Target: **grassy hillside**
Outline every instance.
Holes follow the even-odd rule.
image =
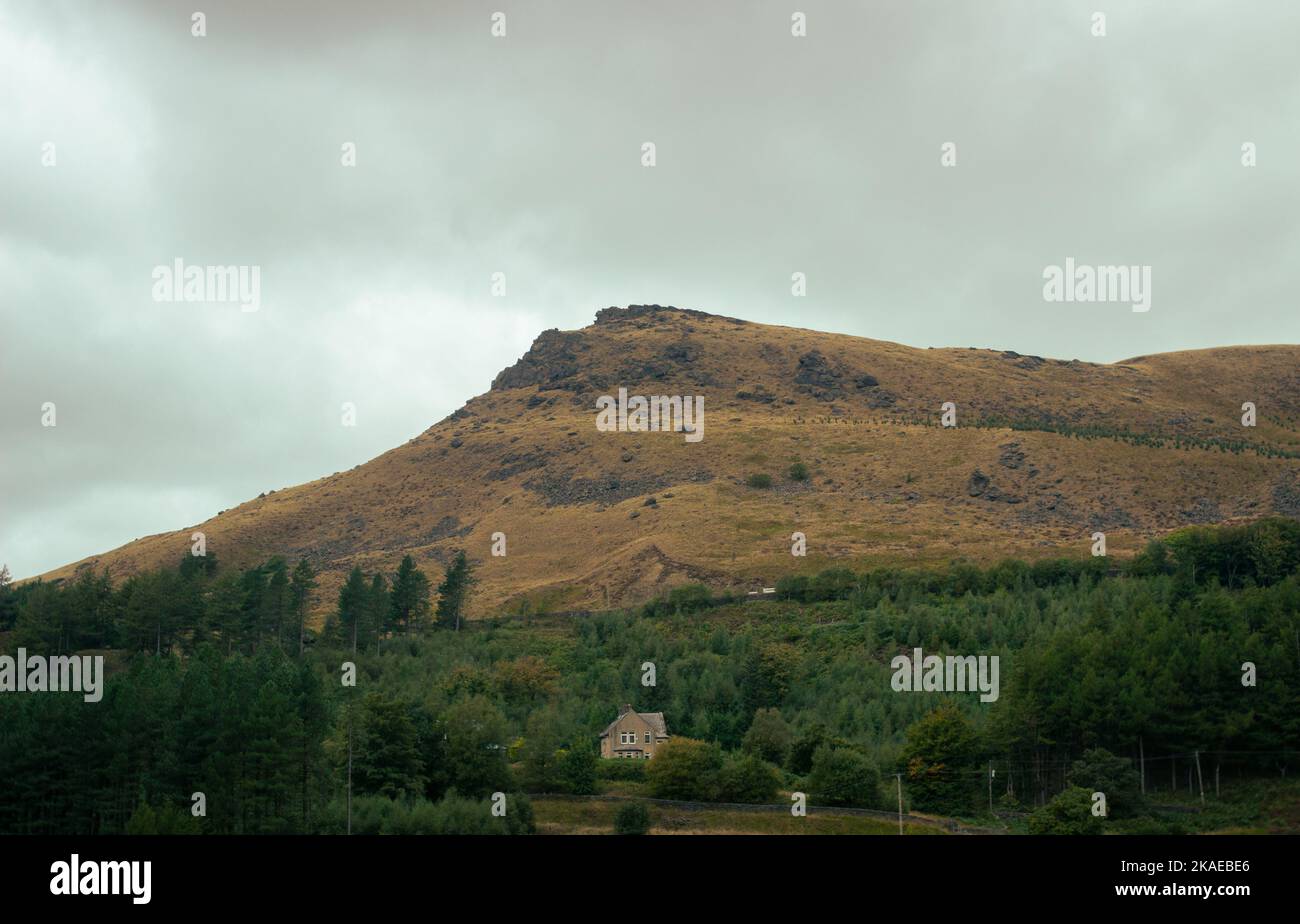
[[[433,572],[461,547],[480,564],[476,616],[529,605],[554,609],[605,608],[637,602],[682,582],[757,587],[792,571],[814,572],[832,564],[852,567],[1087,554],[1092,532],[1106,531],[1111,554],[1128,555],[1148,537],[1184,525],[1300,511],[1300,347],[1238,347],[1141,357],[1106,365],[982,349],[917,349],[884,341],[767,325],[653,305],[600,311],[595,324],[576,332],[546,331],[520,361],[497,377],[491,390],[403,445],[347,472],[266,494],[207,520],[57,569],[46,577],[67,577],[81,563],[110,568],[119,576],[173,562],[188,551],[192,531],[205,531],[211,551],[235,565],[250,565],[274,555],[310,559],[322,574],[317,623],[352,565],[391,572],[405,553]],[[596,399],[621,387],[633,394],[703,395],[706,416],[702,441],[688,444],[680,433],[607,433],[596,430]],[[957,428],[939,428],[940,405],[950,400],[957,406]],[[790,536],[795,530],[807,535],[807,557],[792,558]],[[1240,425],[1242,402],[1258,405],[1258,427]],[[494,532],[507,536],[507,556],[489,555]],[[770,475],[769,488],[748,486],[751,475]],[[788,477],[795,462],[807,467],[807,481]]]

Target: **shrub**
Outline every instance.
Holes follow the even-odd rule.
[[[706,585],[695,583],[676,587],[669,591],[668,598],[669,609],[680,609],[686,611],[693,611],[708,607],[711,603],[710,591]]]
[[[1141,791],[1141,783],[1138,771],[1133,767],[1131,759],[1119,757],[1102,748],[1095,748],[1085,752],[1080,760],[1074,762],[1068,776],[1069,783],[1082,788],[1090,793],[1099,791],[1106,794],[1108,818],[1130,818],[1142,814],[1146,808],[1146,800]]]
[[[791,730],[776,708],[765,708],[756,710],[752,724],[743,739],[742,749],[747,753],[753,754],[762,760],[781,766],[785,765],[793,740]]]
[[[977,802],[979,777],[965,772],[974,768],[977,754],[975,733],[968,719],[950,702],[935,709],[909,728],[903,755],[913,804],[921,810],[950,815],[965,815]]]
[[[789,479],[796,482],[804,482],[808,480],[809,476],[809,472],[807,466],[801,462],[796,462],[789,467],[788,474]]]
[[[1103,819],[1092,814],[1092,795],[1083,788],[1073,786],[1064,790],[1043,806],[1034,811],[1029,818],[1028,828],[1031,834],[1067,835],[1100,834],[1103,828]]]
[[[354,797],[352,805],[352,833],[358,834],[432,835],[453,834],[517,834],[534,833],[535,827],[531,803],[523,793],[511,793],[506,796],[506,815],[493,816],[491,799],[478,800],[461,796],[452,791],[436,803],[425,799],[395,800],[376,795]],[[323,808],[317,822],[319,832],[329,834],[343,834],[347,832],[347,809],[345,800],[337,799]]]
[[[654,796],[667,799],[715,801],[721,784],[719,778],[723,765],[723,756],[720,748],[714,743],[686,738],[672,738],[663,744],[649,764],[645,775]]]
[[[718,797],[721,801],[754,804],[771,802],[775,799],[780,783],[780,776],[775,767],[750,753],[727,759],[720,772]]]
[[[599,759],[596,766],[596,775],[598,779],[609,781],[642,781],[646,779],[647,762],[643,760],[625,759]]]
[[[599,760],[594,749],[589,742],[584,740],[576,742],[566,751],[561,759],[560,774],[569,793],[576,795],[588,795],[595,794]]]
[[[814,799],[820,804],[869,808],[881,807],[880,773],[876,765],[859,752],[853,750],[823,746],[814,753],[808,785]]]
[[[755,473],[748,476],[745,483],[751,488],[760,489],[769,489],[772,485],[772,480],[771,476],[765,473]]]
[[[792,575],[779,578],[775,586],[776,594],[779,599],[802,601],[807,593],[809,581],[806,575]]]
[[[625,835],[643,835],[649,832],[650,824],[649,813],[645,803],[637,801],[624,804],[618,810],[615,817],[614,829],[616,834]]]

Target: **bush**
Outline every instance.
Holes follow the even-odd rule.
[[[862,754],[853,750],[823,746],[814,753],[808,785],[813,799],[819,804],[868,808],[879,808],[882,804],[880,784],[881,778],[878,768]]]
[[[712,602],[709,589],[706,585],[695,583],[674,588],[669,591],[667,602],[671,610],[680,609],[687,612],[707,608]]]
[[[772,485],[772,479],[770,475],[763,473],[755,473],[747,476],[746,483],[748,487],[758,489],[769,489]]]
[[[946,815],[965,815],[977,804],[979,776],[968,772],[976,766],[977,748],[975,734],[968,718],[951,703],[944,703],[909,728],[903,756],[913,804],[919,809]]]
[[[598,779],[609,781],[642,781],[646,779],[647,762],[643,760],[621,759],[599,759],[596,766],[596,775]]]
[[[1105,793],[1108,818],[1131,818],[1143,814],[1146,809],[1146,800],[1141,791],[1141,783],[1138,771],[1133,767],[1131,759],[1119,757],[1102,748],[1095,748],[1085,752],[1081,759],[1073,763],[1068,778],[1069,783],[1089,791]]]
[[[793,575],[778,578],[775,586],[776,594],[779,599],[802,601],[807,593],[809,581],[806,575]]]
[[[764,708],[756,711],[752,722],[743,739],[742,749],[747,753],[752,754],[763,760],[783,767],[789,755],[792,743],[792,732],[776,708]]]
[[[719,800],[727,802],[760,804],[774,801],[780,784],[780,776],[775,767],[753,755],[745,754],[728,759],[723,766],[719,775]]]
[[[618,810],[615,817],[614,830],[616,834],[625,835],[643,835],[649,832],[650,824],[650,819],[648,810],[645,803],[637,801],[624,804]]]
[[[1057,795],[1045,805],[1034,811],[1029,818],[1028,828],[1031,834],[1065,835],[1102,834],[1103,821],[1101,817],[1092,814],[1092,795],[1083,788],[1072,786]]]
[[[199,834],[201,830],[199,820],[190,813],[171,804],[164,805],[157,813],[146,803],[142,802],[133,813],[126,824],[125,830],[128,835],[180,835]]]
[[[596,793],[599,759],[594,749],[588,741],[581,740],[574,743],[561,758],[560,774],[569,793],[576,795],[588,795]]]
[[[663,744],[650,762],[645,775],[654,796],[667,799],[715,801],[720,787],[720,775],[724,761],[721,749],[714,743],[686,738],[672,738]]]
[[[809,472],[807,466],[801,462],[796,462],[789,467],[788,474],[789,479],[796,482],[804,482],[808,480],[809,476]]]
[[[492,815],[492,799],[477,800],[461,796],[452,791],[436,803],[425,799],[395,800],[379,795],[354,797],[352,804],[352,830],[353,834],[416,835],[469,834],[517,834],[534,833],[535,827],[531,803],[523,793],[506,794],[506,815]],[[324,807],[317,821],[319,833],[344,835],[347,831],[347,805],[345,799],[337,799]]]

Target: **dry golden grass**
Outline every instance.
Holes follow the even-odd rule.
[[[1185,439],[1236,441],[1300,452],[1300,347],[1235,347],[1146,357],[1105,365],[1021,357],[992,350],[930,349],[672,310],[628,311],[608,316],[577,333],[549,332],[485,394],[408,442],[355,469],[258,498],[202,523],[143,539],[88,560],[119,575],[178,560],[199,528],[223,562],[246,566],[274,554],[310,558],[322,572],[316,617],[332,608],[341,579],[352,566],[392,571],[407,553],[432,573],[460,546],[480,565],[476,616],[515,606],[526,596],[535,608],[558,610],[632,603],[680,582],[704,581],[718,587],[770,585],[783,574],[835,565],[934,564],[962,557],[982,563],[1006,556],[1086,555],[1093,530],[1105,530],[1111,553],[1129,554],[1149,537],[1189,523],[1300,513],[1300,461],[1216,448],[1176,448],[973,425],[995,416]],[[595,398],[621,387],[633,394],[704,394],[704,439],[688,444],[679,433],[600,433],[595,426]],[[944,400],[958,404],[957,429],[935,427]],[[1240,426],[1241,403],[1250,400],[1260,408],[1257,428]],[[973,497],[967,488],[977,468],[995,489]],[[808,557],[791,558],[790,534],[806,533]],[[799,460],[813,475],[807,483],[791,482],[784,473]],[[744,479],[756,471],[773,476],[771,489],[749,488]],[[508,556],[490,557],[491,535],[506,533]],[[811,382],[799,362],[815,352]],[[68,576],[77,562],[47,576]],[[879,383],[857,386],[863,374]]]

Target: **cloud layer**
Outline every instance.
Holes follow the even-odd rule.
[[[1287,0],[1253,3],[1108,4],[1105,38],[1091,34],[1093,4],[1024,2],[806,3],[808,37],[790,36],[790,3],[318,3],[304,9],[256,2],[206,3],[207,36],[191,35],[191,11],[169,3],[90,4],[19,0],[0,9],[0,477],[0,560],[24,577],[146,534],[195,523],[258,493],[351,467],[416,434],[480,391],[546,327],[583,327],[605,305],[654,302],[921,345],[994,347],[1097,362],[1172,349],[1300,340],[1295,298],[1300,125],[1300,8]],[[1152,266],[1153,308],[1043,302],[1042,269],[1065,260]],[[180,257],[188,263],[260,266],[262,308],[152,301],[151,271]],[[357,427],[339,426],[343,401],[356,403]],[[807,297],[791,297],[791,273],[807,274]],[[1242,143],[1258,145],[1258,167],[1241,166]],[[940,166],[942,143],[957,144],[957,167]],[[507,36],[489,34],[494,10],[506,12]],[[56,403],[57,427],[41,427],[42,403]],[[657,166],[641,167],[641,144],[656,144]],[[340,166],[343,143],[356,144],[357,166]],[[506,273],[506,297],[491,295],[494,272]],[[45,143],[53,141],[56,166],[42,165]]]

